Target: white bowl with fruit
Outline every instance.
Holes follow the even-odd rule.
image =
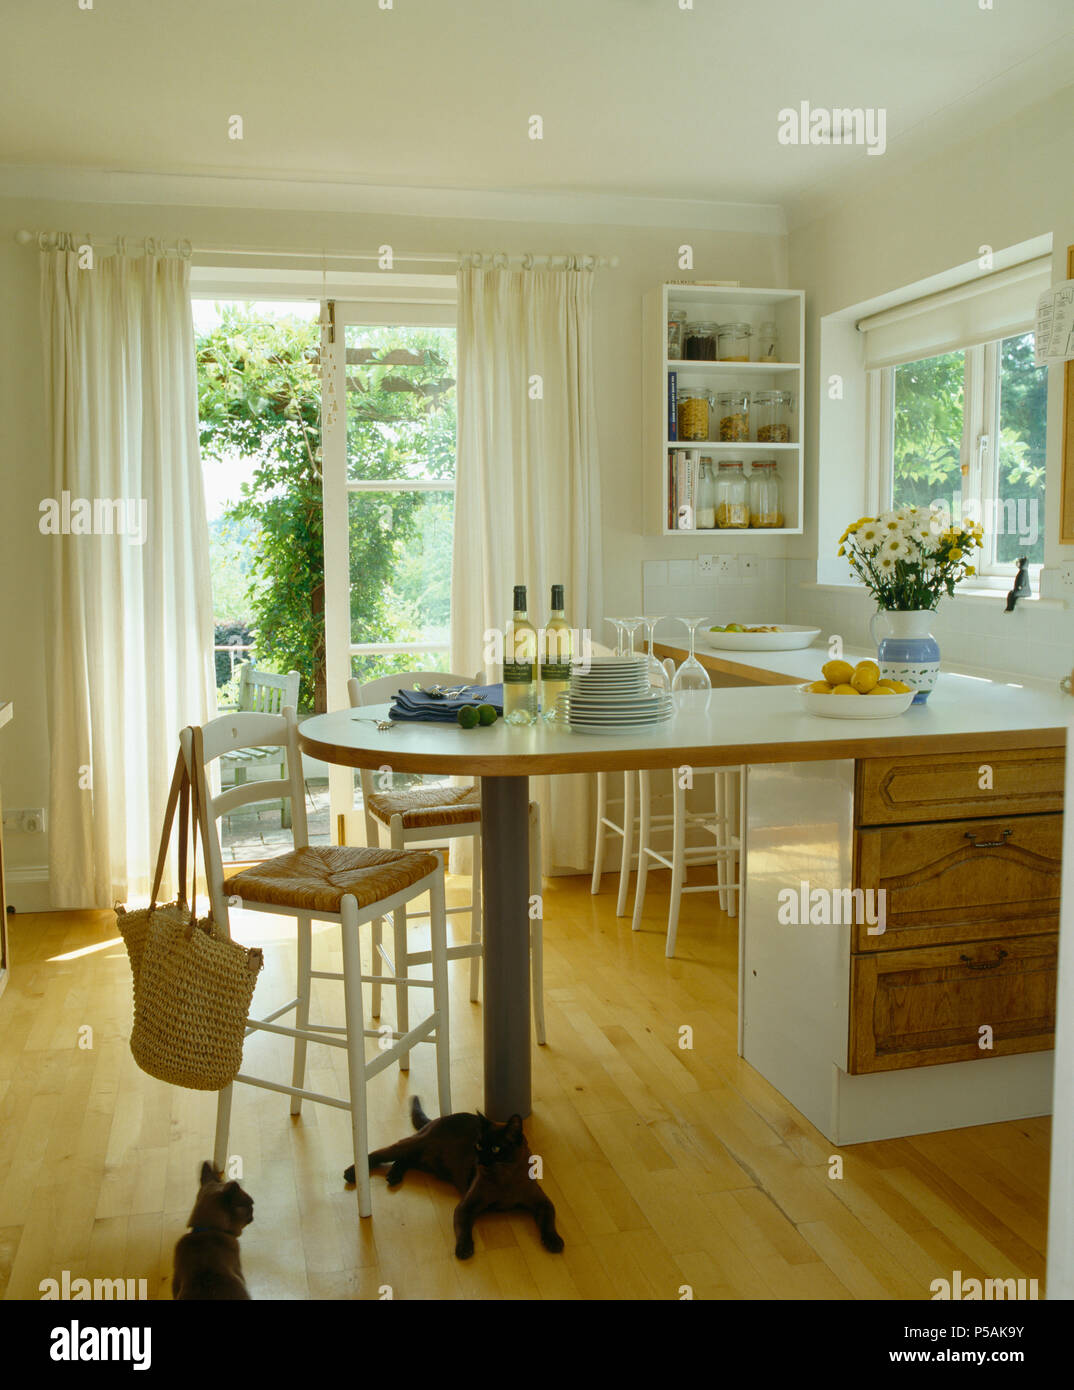
[[[822,666],[821,679],[796,687],[807,712],[820,717],[837,718],[884,718],[895,717],[905,712],[913,702],[914,690],[903,682],[881,677],[877,663],[870,660],[860,661],[855,667],[843,660],[833,659]]]
[[[820,634],[819,628],[785,624],[777,625],[733,623],[722,626],[718,625],[706,630],[699,630],[697,637],[698,645],[713,651],[780,651],[804,649],[810,646]]]

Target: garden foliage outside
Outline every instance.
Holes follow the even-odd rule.
[[[238,456],[255,462],[252,476],[212,530],[214,608],[219,631],[250,632],[259,669],[301,672],[300,708],[321,711],[326,708],[319,324],[296,318],[279,318],[249,304],[224,305],[219,324],[196,339],[201,451],[209,466]],[[454,335],[443,329],[401,327],[363,330],[363,350],[348,349],[347,474],[352,479],[453,478],[455,441]],[[434,632],[448,632],[453,498],[449,492],[362,492],[350,494],[350,586],[352,642],[414,641],[416,653]],[[363,657],[364,679],[411,663],[410,655]],[[377,361],[388,354],[408,356],[406,367]]]
[[[959,350],[895,367],[894,405],[893,505],[912,505],[925,509],[941,500],[957,520],[962,492],[961,458],[965,353]],[[1025,553],[1033,564],[1043,560],[1047,371],[1033,366],[1033,335],[1028,333],[1005,339],[1000,346],[1000,387],[998,499],[1016,502],[1003,516],[1029,515],[1031,503],[1039,521],[1036,543],[1028,546],[1008,529],[997,536],[997,562],[1006,563]],[[973,517],[969,520],[982,520],[991,531],[994,517]]]

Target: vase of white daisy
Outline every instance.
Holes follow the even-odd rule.
[[[954,525],[943,505],[925,509],[907,505],[875,517],[863,517],[846,528],[840,539],[839,554],[845,556],[876,602],[877,608],[869,627],[877,646],[881,678],[897,679],[915,688],[914,703],[923,703],[935,685],[940,665],[940,649],[929,629],[931,617],[943,595],[952,596],[957,583],[976,572],[969,560],[975,547],[983,545],[983,529],[974,523]],[[877,624],[882,620],[890,630],[882,636],[877,636]]]

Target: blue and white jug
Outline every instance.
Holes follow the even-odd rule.
[[[870,619],[870,632],[878,647],[878,661],[881,679],[887,678],[899,680],[915,690],[913,703],[924,703],[935,686],[940,666],[940,648],[929,630],[932,610],[899,611],[878,610]],[[877,622],[882,619],[888,624],[890,632],[881,638],[877,634]]]

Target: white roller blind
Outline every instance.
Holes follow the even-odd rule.
[[[1047,255],[859,320],[858,326],[864,337],[864,364],[867,369],[886,367],[1009,336],[1032,327],[1037,299],[1051,284],[1051,258]]]

